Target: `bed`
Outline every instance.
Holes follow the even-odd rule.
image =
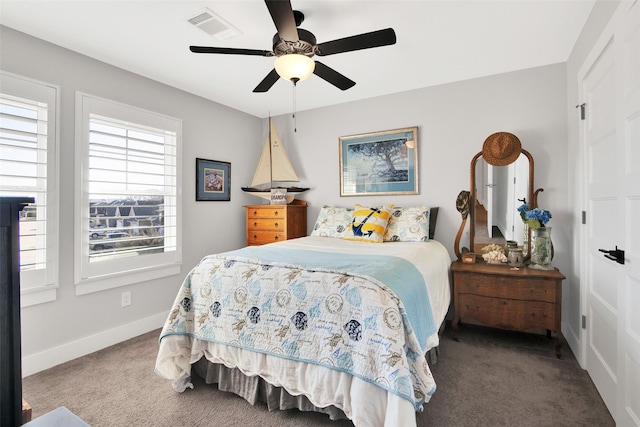
[[[252,404],[262,400],[271,409],[295,408],[327,413],[331,419],[348,418],[357,426],[416,425],[415,411],[421,411],[437,388],[426,357],[439,345],[439,334],[450,303],[449,270],[451,259],[445,247],[433,238],[437,208],[395,208],[388,206],[367,217],[357,215],[360,207],[354,209],[323,207],[310,236],[256,247],[250,247],[205,257],[184,279],[160,336],[156,373],[170,381],[177,392],[192,388],[191,374],[197,374],[221,389],[239,394]],[[372,232],[373,216],[379,216],[384,224]],[[375,233],[379,242],[370,240]]]

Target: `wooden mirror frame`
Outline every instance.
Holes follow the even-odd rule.
[[[464,247],[460,250],[460,240],[466,224],[467,217],[463,215],[463,219],[456,237],[454,245],[454,251],[459,260],[464,252],[474,252],[475,223],[476,215],[475,209],[476,201],[475,187],[476,167],[478,160],[483,157],[483,153],[486,149],[487,140],[482,151],[478,152],[472,159],[470,165],[470,187],[468,205],[469,215],[471,218],[469,226],[469,248]],[[534,190],[534,160],[531,154],[527,150],[520,148],[518,153],[513,161],[495,163],[491,162],[484,158],[487,163],[496,166],[506,166],[512,163],[522,154],[526,156],[529,162],[529,178],[527,196],[527,203],[530,209],[537,207],[537,196],[543,189]],[[527,241],[526,255],[528,259],[530,252],[530,237]],[[518,138],[513,136],[516,140]]]

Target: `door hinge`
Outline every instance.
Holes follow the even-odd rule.
[[[586,108],[586,103],[581,103],[583,104],[579,104],[574,108],[580,108],[580,114],[581,120],[585,120]]]
[[[585,315],[582,315],[582,319],[581,317],[582,323],[582,329],[586,329],[586,321],[587,319]]]
[[[586,211],[582,211],[582,223],[583,225],[586,224]]]

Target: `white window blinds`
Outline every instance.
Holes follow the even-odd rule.
[[[82,222],[77,226],[81,269],[76,282],[80,284],[111,276],[142,272],[165,266],[176,266],[180,263],[178,165],[181,124],[179,120],[81,94],[82,112],[82,145],[80,161]]]
[[[89,182],[90,238],[90,261],[99,261],[117,254],[142,255],[159,251],[176,251],[176,133],[145,127],[91,114],[89,134]]]
[[[2,74],[0,98],[0,196],[32,197],[36,202],[25,207],[20,215],[20,255],[21,289],[23,294],[41,290],[50,290],[55,284],[57,258],[55,248],[57,237],[55,224],[57,191],[56,190],[56,105],[57,88],[14,76]],[[55,292],[44,299],[33,301],[33,303],[42,302],[55,298]]]

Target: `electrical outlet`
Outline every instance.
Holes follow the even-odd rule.
[[[121,306],[123,307],[131,305],[131,293],[130,291],[126,291],[121,294]]]

